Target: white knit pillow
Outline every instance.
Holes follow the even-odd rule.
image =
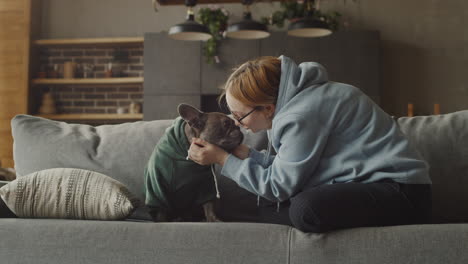
[[[17,216],[21,218],[56,218],[102,220],[113,220],[124,219],[130,215],[138,204],[138,200],[133,196],[123,184],[105,175],[95,172],[81,169],[63,168],[56,168],[39,171],[20,177],[4,186],[0,188],[0,196],[11,211]]]

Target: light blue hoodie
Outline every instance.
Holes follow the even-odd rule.
[[[352,182],[360,182],[367,183],[389,178],[397,182],[408,184],[431,184],[427,164],[411,146],[399,129],[395,121],[361,91],[353,86],[329,81],[326,70],[319,63],[307,62],[296,65],[289,57],[281,56],[281,77],[278,97],[271,130],[268,131],[270,142],[278,155],[270,155],[270,150],[265,153],[251,149],[249,158],[242,160],[230,154],[223,167],[221,173],[237,182],[242,188],[272,201],[285,201],[302,190],[325,184]]]

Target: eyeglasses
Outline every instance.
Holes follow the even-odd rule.
[[[252,113],[260,108],[261,107],[256,106],[258,107],[254,107],[253,109],[243,116],[239,118],[234,114],[232,114],[234,118],[234,120],[235,118],[238,123],[239,121],[239,124],[244,125],[242,122],[242,120],[249,116]]]

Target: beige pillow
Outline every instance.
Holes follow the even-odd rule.
[[[86,170],[69,168],[54,168],[35,172],[19,178],[0,188],[0,196],[11,211],[17,216],[21,218],[56,218],[102,220],[113,220],[124,219],[130,215],[138,204],[138,200],[133,196],[123,184],[105,175],[95,172]]]

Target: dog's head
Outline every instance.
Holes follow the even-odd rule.
[[[209,113],[205,113],[192,106],[185,104],[180,104],[178,107],[178,111],[180,115],[187,123],[191,128],[194,137],[198,137],[210,143],[218,146],[229,152],[242,143],[243,139],[243,135],[240,129],[230,117],[222,113],[215,112]]]

